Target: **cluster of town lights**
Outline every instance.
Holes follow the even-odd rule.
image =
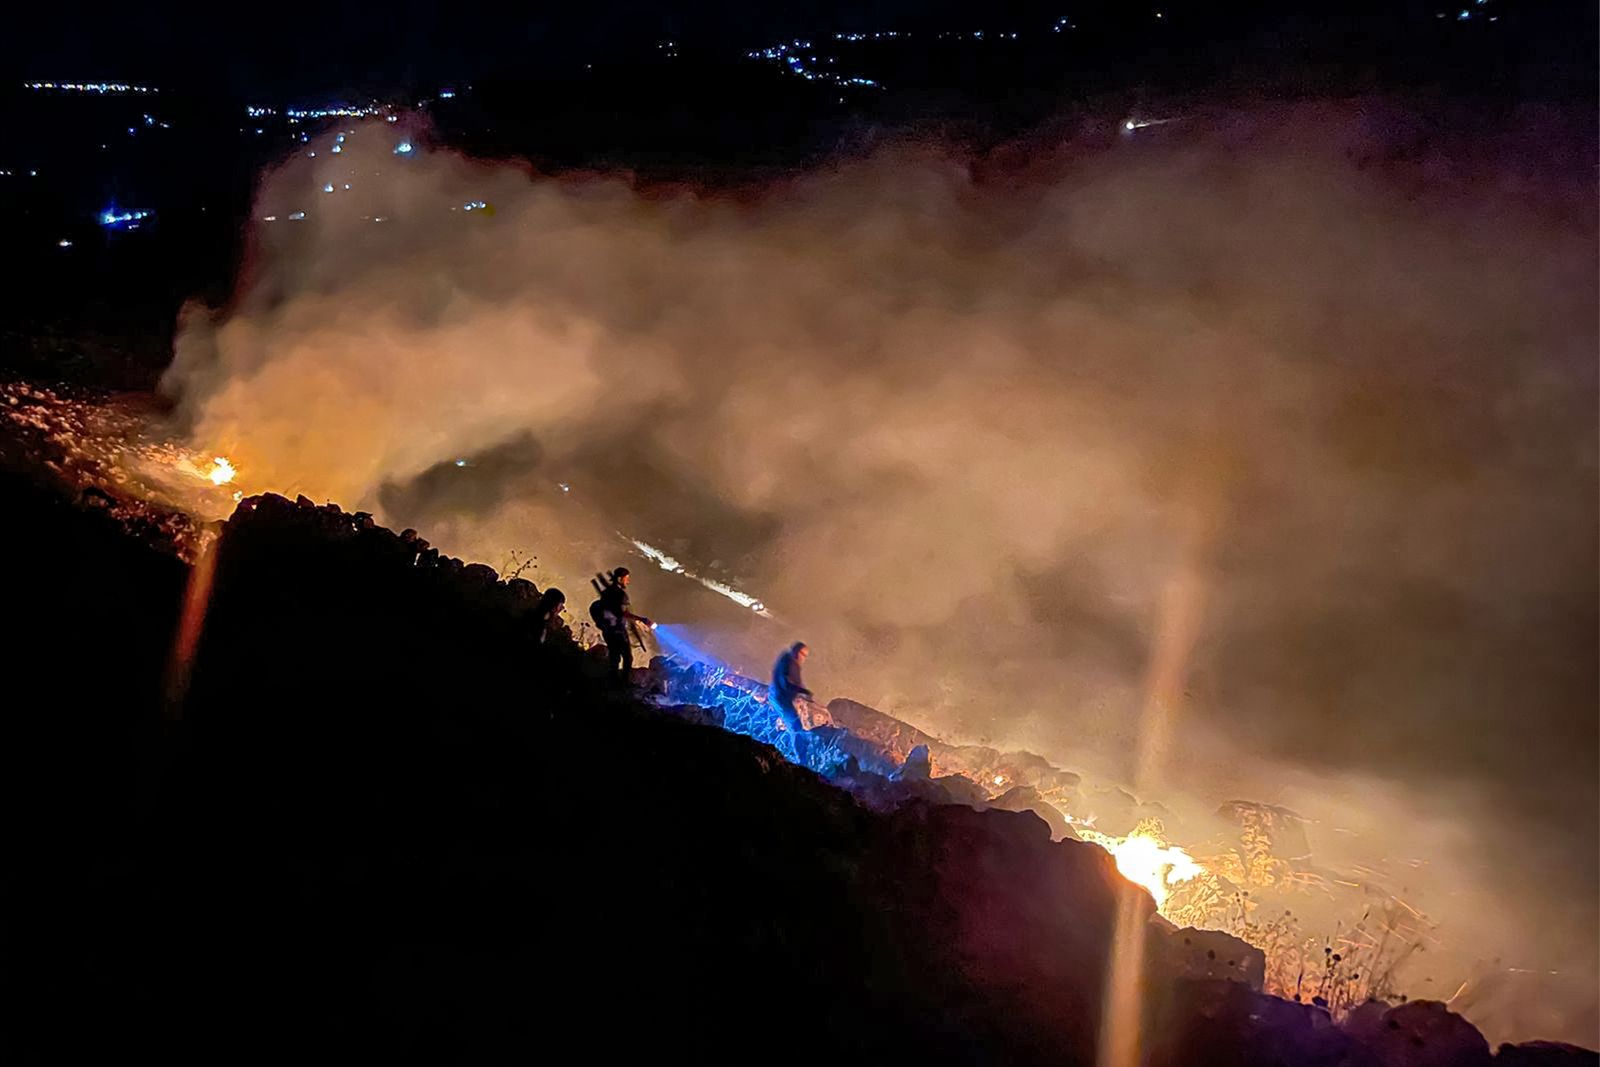
[[[158,88],[121,83],[79,83],[32,82],[23,84],[25,88],[37,91],[61,91],[103,94],[117,94],[136,93],[143,94],[159,92]]]
[[[810,81],[824,82],[842,87],[858,87],[881,88],[880,83],[873,79],[856,76],[840,75],[810,68],[806,64],[814,64],[818,62],[816,55],[810,53],[813,45],[807,41],[795,40],[791,42],[749,52],[746,58],[778,62],[782,64],[786,72]]]

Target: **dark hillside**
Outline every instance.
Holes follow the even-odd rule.
[[[350,515],[270,497],[248,499],[219,539],[205,620],[188,672],[169,662],[191,574],[96,513],[8,481],[5,553],[14,574],[8,678],[7,811],[3,951],[12,1063],[141,1048],[224,1063],[275,1053],[476,1062],[550,1054],[583,1059],[1091,1064],[1120,881],[1107,854],[1081,842],[1054,842],[1037,816],[913,800],[880,812],[759,744],[607,690],[579,648],[534,646],[523,614],[529,588],[452,561]],[[1269,999],[1217,976],[1246,970],[1247,948],[1229,938],[1149,927],[1149,1003],[1157,1063],[1469,1063],[1488,1054],[1475,1030],[1441,1008],[1412,1005],[1372,1017],[1372,1034],[1331,1027],[1316,1009]],[[1594,1062],[1557,1050],[1539,1063]]]

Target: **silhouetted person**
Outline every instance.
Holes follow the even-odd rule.
[[[539,645],[545,645],[551,636],[564,628],[559,614],[564,609],[566,600],[564,593],[557,588],[546,589],[533,610],[533,623],[536,640]]]
[[[775,663],[769,693],[770,701],[793,738],[797,762],[804,764],[806,760],[806,733],[794,702],[801,697],[812,699],[814,694],[802,684],[801,668],[810,651],[804,642],[796,642],[781,654]]]
[[[630,625],[636,623],[654,626],[649,618],[632,613],[626,588],[630,580],[630,573],[626,567],[618,567],[607,576],[603,586],[598,579],[595,584],[600,587],[600,596],[591,606],[591,616],[600,630],[608,651],[608,667],[611,673],[624,680],[630,678],[633,667]]]

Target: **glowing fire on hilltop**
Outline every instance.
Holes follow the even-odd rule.
[[[180,472],[210,483],[216,486],[222,486],[233,482],[237,474],[237,469],[226,456],[214,456],[209,467],[202,467],[193,459],[186,455],[181,455],[171,462],[171,466]]]
[[[223,485],[232,481],[236,474],[236,470],[226,457],[215,457],[213,466],[206,476],[214,485]]]
[[[55,471],[65,484],[162,543],[192,563],[200,547],[196,534],[205,523],[225,518],[244,493],[217,491],[236,488],[239,469],[228,456],[195,450],[171,438],[159,412],[139,397],[81,397],[24,383],[0,383],[0,428],[41,465]]]
[[[1167,843],[1158,820],[1143,820],[1125,837],[1104,834],[1079,824],[1073,827],[1079,837],[1103,848],[1114,857],[1118,870],[1124,877],[1146,889],[1163,915],[1168,900],[1177,885],[1191,881],[1206,871],[1185,849]]]

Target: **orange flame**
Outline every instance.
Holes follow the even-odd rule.
[[[1112,855],[1122,876],[1147,890],[1162,913],[1175,887],[1201,875],[1206,870],[1185,849],[1168,843],[1157,820],[1146,820],[1140,822],[1128,836],[1118,837],[1089,829],[1080,824],[1074,827],[1079,837],[1101,847]]]
[[[236,470],[226,457],[219,456],[214,458],[213,466],[205,476],[215,485],[223,485],[232,481],[236,474]]]

